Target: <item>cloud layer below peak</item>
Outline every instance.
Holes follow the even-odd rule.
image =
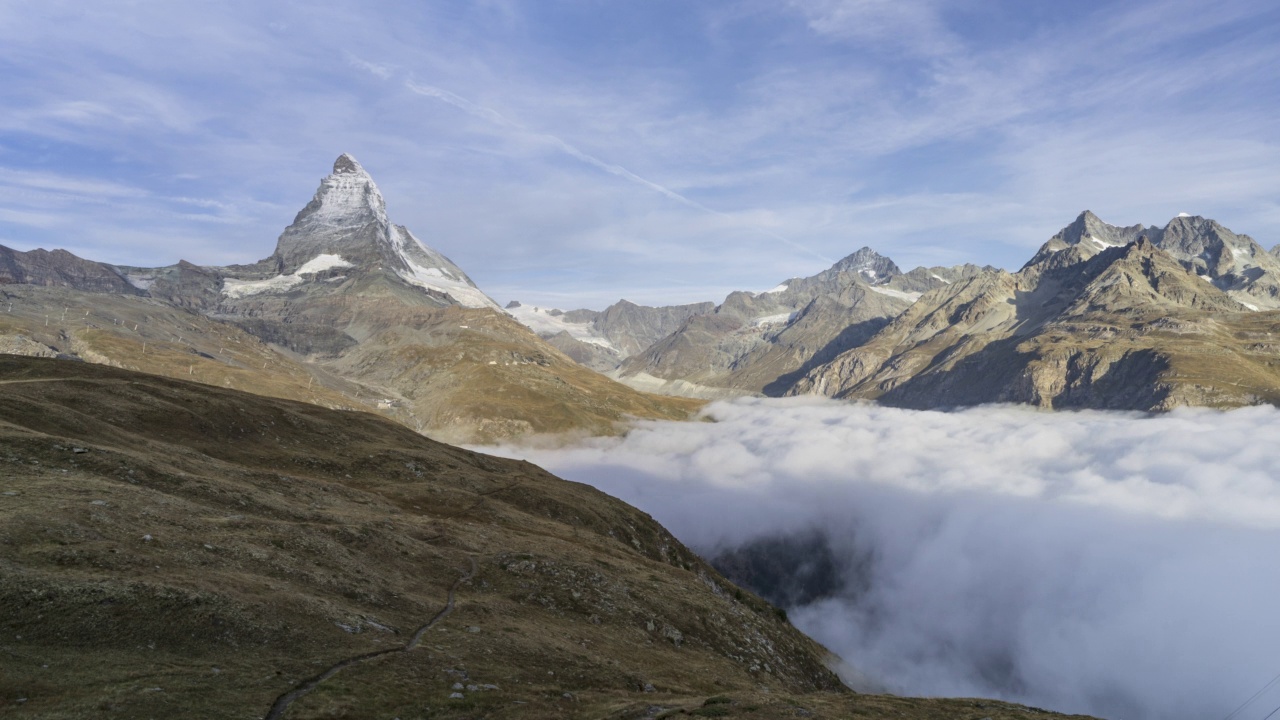
[[[1271,556],[1280,539],[1279,410],[1259,407],[1226,412],[1188,410],[1157,417],[1102,412],[1046,413],[1021,408],[983,407],[950,414],[797,399],[745,400],[711,405],[708,423],[645,423],[626,437],[556,450],[504,449],[570,479],[590,483],[651,513],[705,555],[764,539],[819,533],[837,561],[840,591],[807,606],[790,608],[792,620],[866,674],[898,692],[932,695],[998,696],[1039,706],[1116,718],[1223,717],[1279,670],[1280,623],[1272,609],[1280,584]],[[1280,702],[1278,690],[1257,700],[1262,715]]]

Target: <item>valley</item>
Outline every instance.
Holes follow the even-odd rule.
[[[713,516],[693,487],[756,465],[756,440],[733,443],[694,465],[668,499],[626,484],[652,470],[631,466],[623,449],[664,427],[732,426],[725,409],[769,395],[784,405],[757,420],[763,429],[828,398],[923,411],[1009,403],[1048,410],[1097,409],[1154,412],[1280,404],[1279,263],[1252,240],[1201,217],[1178,217],[1164,227],[1111,226],[1085,211],[1016,272],[970,264],[909,270],[865,246],[814,276],[789,278],[767,292],[733,291],[722,301],[649,308],[623,300],[601,311],[498,304],[447,258],[389,220],[378,186],[354,158],[344,153],[266,259],[239,266],[114,267],[58,251],[0,249],[0,350],[3,354],[5,604],[19,610],[7,620],[6,708],[40,717],[171,715],[269,717],[431,717],[904,716],[1052,717],[1046,710],[985,700],[915,699],[886,694],[983,694],[1079,710],[1149,717],[1156,702],[1144,694],[1131,713],[1115,699],[1047,692],[1015,650],[929,628],[943,645],[958,643],[954,661],[937,662],[908,635],[895,641],[916,660],[849,639],[829,608],[853,618],[892,583],[875,550],[857,550],[874,523],[768,532],[769,522],[717,539],[666,505],[672,501]],[[606,465],[569,484],[528,463],[483,456],[441,441],[556,465],[580,452],[596,452]],[[602,493],[601,488],[675,524],[692,551],[646,514]],[[641,454],[679,468],[687,455],[657,444]],[[814,636],[840,645],[838,656],[790,625],[792,615]],[[943,675],[931,685],[909,680],[921,667]],[[732,518],[761,512],[731,497]],[[768,483],[791,472],[772,467],[754,481]],[[896,615],[881,607],[865,631]]]

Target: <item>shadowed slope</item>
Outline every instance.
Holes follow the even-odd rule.
[[[824,666],[827,654],[756,597],[737,590],[643,513],[586,486],[560,480],[533,466],[441,445],[374,415],[339,411],[83,363],[4,356],[0,366],[0,607],[0,711],[19,717],[263,717],[279,697],[320,677],[280,717],[652,717],[666,709],[699,709],[712,695],[726,699],[724,715],[767,717],[804,710],[820,718],[884,712],[925,719],[972,711],[972,702],[850,696]],[[1019,717],[1026,709],[991,702],[981,711],[994,718]]]

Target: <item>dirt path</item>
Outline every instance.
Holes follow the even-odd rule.
[[[458,578],[449,589],[446,603],[442,609],[425,624],[418,629],[405,646],[363,654],[342,660],[319,674],[298,684],[295,688],[279,696],[265,717],[265,720],[278,720],[284,716],[291,704],[311,692],[323,682],[347,667],[365,662],[387,655],[412,651],[419,645],[424,634],[451,613],[454,607],[456,591],[465,582],[471,579],[478,570],[476,559],[472,556],[470,570]]]

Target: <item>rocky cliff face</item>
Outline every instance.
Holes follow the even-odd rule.
[[[1179,216],[1171,221],[1159,232],[1151,237],[1154,242],[1191,272],[1213,284],[1250,309],[1280,309],[1280,262],[1247,235],[1237,235],[1215,221],[1197,216]]]
[[[917,269],[904,274],[892,260],[864,247],[813,277],[791,279],[764,293],[732,292],[713,313],[692,317],[679,329],[623,363],[617,375],[626,382],[667,392],[716,396],[728,393],[780,394],[808,370],[865,341],[928,290],[981,271],[973,266],[951,269]]]
[[[95,293],[115,293],[135,295],[146,294],[134,286],[112,266],[83,259],[63,250],[48,251],[40,249],[22,253],[0,245],[0,284],[25,284],[49,287],[59,287]]]
[[[867,342],[810,371],[789,390],[789,394],[817,393],[837,397],[874,399],[894,405],[925,408],[996,402],[1016,402],[1056,408],[1079,407],[1161,410],[1181,405],[1229,406],[1280,401],[1280,363],[1268,332],[1276,321],[1274,313],[1254,312],[1236,291],[1224,291],[1208,272],[1224,277],[1240,268],[1217,265],[1222,255],[1204,250],[1215,243],[1242,251],[1248,243],[1202,219],[1178,218],[1164,229],[1108,227],[1087,212],[1043,247],[1032,262],[1016,273],[992,272],[931,291]],[[1266,282],[1269,271],[1263,270],[1251,282]]]
[[[592,326],[602,335],[610,340],[624,358],[638,353],[680,328],[688,319],[715,311],[715,303],[707,302],[673,306],[653,307],[641,306],[622,299],[592,318]]]
[[[1184,214],[1173,219],[1164,227],[1116,227],[1108,224],[1086,210],[1074,222],[1048,241],[1025,267],[1041,265],[1062,250],[1073,249],[1082,257],[1091,257],[1111,247],[1124,247],[1144,236],[1189,271],[1227,293],[1252,309],[1271,309],[1280,307],[1280,262],[1247,235],[1237,235],[1213,220]]]

